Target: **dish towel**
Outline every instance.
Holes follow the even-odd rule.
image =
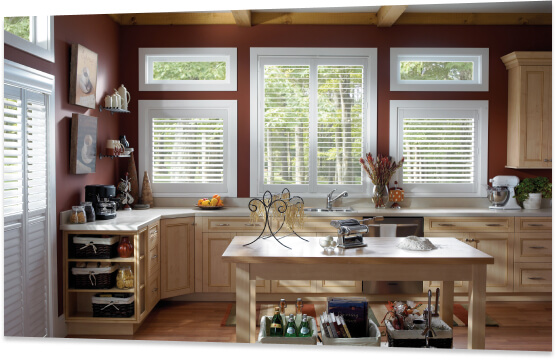
[[[381,237],[396,237],[396,234],[397,224],[380,224],[380,228],[379,235]]]

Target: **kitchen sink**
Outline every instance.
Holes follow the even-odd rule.
[[[332,207],[331,209],[323,208],[304,208],[304,211],[309,212],[353,212],[354,210],[350,207]]]

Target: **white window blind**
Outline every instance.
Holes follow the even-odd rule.
[[[223,119],[197,119],[179,118],[175,119],[165,118],[153,118],[153,183],[223,183],[224,165],[223,159],[224,145],[223,137],[224,125]]]
[[[391,101],[390,110],[390,155],[398,160],[404,157],[403,168],[396,173],[392,181],[396,180],[408,196],[486,196],[488,133],[488,101],[432,101]]]
[[[355,194],[364,194],[369,190],[367,178],[363,177],[359,159],[365,151],[375,151],[376,135],[372,124],[376,124],[375,102],[371,104],[375,80],[373,49],[270,49],[256,48],[251,50],[252,82],[251,86],[252,102],[258,106],[252,110],[251,133],[257,136],[251,144],[251,195],[259,196],[267,190],[278,192],[287,187],[290,191],[306,195],[327,193],[336,188],[349,191]]]
[[[166,197],[211,196],[216,193],[231,197],[237,195],[236,179],[237,155],[237,102],[225,100],[201,100],[197,101],[187,100],[139,100],[139,145],[143,152],[140,157],[139,166],[140,171],[147,171],[151,180],[152,191],[155,196]]]
[[[48,236],[47,231],[48,205],[47,144],[47,110],[48,96],[43,94],[8,85],[4,85],[4,257],[4,335],[9,336],[20,336],[39,337],[48,335],[48,277],[47,260]]]

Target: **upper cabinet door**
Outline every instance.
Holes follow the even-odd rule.
[[[551,109],[551,52],[515,52],[502,57],[508,71],[508,130],[507,153],[507,167],[528,169],[539,168],[552,168],[551,141],[552,124]]]

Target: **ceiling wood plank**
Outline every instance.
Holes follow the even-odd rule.
[[[285,13],[263,12],[254,12],[252,15],[252,21],[253,25],[310,25],[376,25],[377,22],[376,13]]]
[[[237,25],[240,26],[247,27],[251,27],[251,11],[249,10],[232,10],[231,12],[234,18]]]
[[[124,25],[235,25],[236,23],[233,16],[230,12],[222,13],[147,13],[125,14],[121,14],[121,24]]]
[[[408,6],[406,5],[401,5],[399,6],[381,6],[377,14],[377,27],[391,27],[398,19],[404,12]]]
[[[407,13],[402,14],[396,22],[396,25],[552,25],[552,14],[536,13],[532,14],[514,13]]]

